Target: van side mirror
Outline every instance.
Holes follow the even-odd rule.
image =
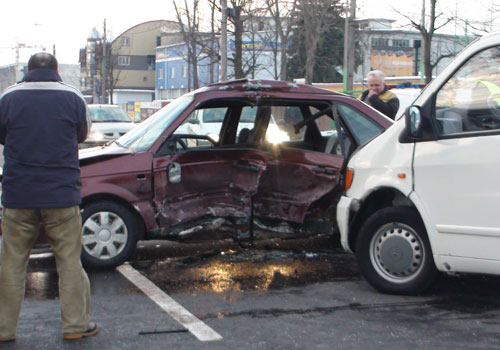
[[[422,118],[420,108],[416,106],[411,106],[405,115],[405,119],[407,131],[407,136],[413,139],[417,139],[422,137]]]

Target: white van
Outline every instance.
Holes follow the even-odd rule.
[[[452,63],[427,86],[402,118],[384,133],[353,154],[348,164],[346,191],[337,208],[337,217],[343,248],[356,254],[362,274],[378,290],[390,293],[412,294],[421,292],[431,285],[440,271],[451,273],[462,272],[500,275],[500,33],[493,33],[478,39],[461,52]]]

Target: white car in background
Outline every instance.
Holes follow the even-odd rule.
[[[392,92],[398,97],[399,101],[399,108],[397,112],[395,120],[398,120],[404,113],[408,107],[412,105],[415,100],[420,94],[422,90],[421,88],[395,88],[390,90]]]
[[[88,107],[88,111],[92,122],[92,126],[89,134],[84,143],[80,145],[80,148],[85,148],[103,145],[118,138],[126,133],[136,125],[120,106],[116,105],[102,104],[90,104]]]

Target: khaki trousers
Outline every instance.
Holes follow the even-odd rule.
[[[62,321],[64,333],[75,333],[87,330],[89,326],[90,302],[90,284],[86,273],[81,266],[80,256],[82,248],[81,237],[81,217],[78,205],[73,207],[56,209],[16,209],[4,208],[1,226],[3,235],[3,240],[0,258],[0,337],[10,339],[15,337],[19,316],[24,298],[26,273],[30,252],[38,236],[39,224],[43,223],[47,236],[55,257],[59,279],[59,295]]]

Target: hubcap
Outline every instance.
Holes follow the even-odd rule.
[[[424,255],[424,245],[419,236],[414,229],[407,225],[400,223],[391,223],[381,227],[375,234],[372,239],[370,245],[370,256],[373,266],[380,275],[393,282],[403,283],[415,278],[423,267]]]
[[[82,238],[83,248],[89,255],[102,260],[113,258],[122,252],[128,240],[128,233],[126,224],[120,216],[112,212],[102,211],[93,214],[88,218],[85,221],[82,226]]]
[[[100,240],[103,241],[108,241],[111,237],[111,232],[107,229],[102,229],[104,230],[100,230],[98,234]]]

